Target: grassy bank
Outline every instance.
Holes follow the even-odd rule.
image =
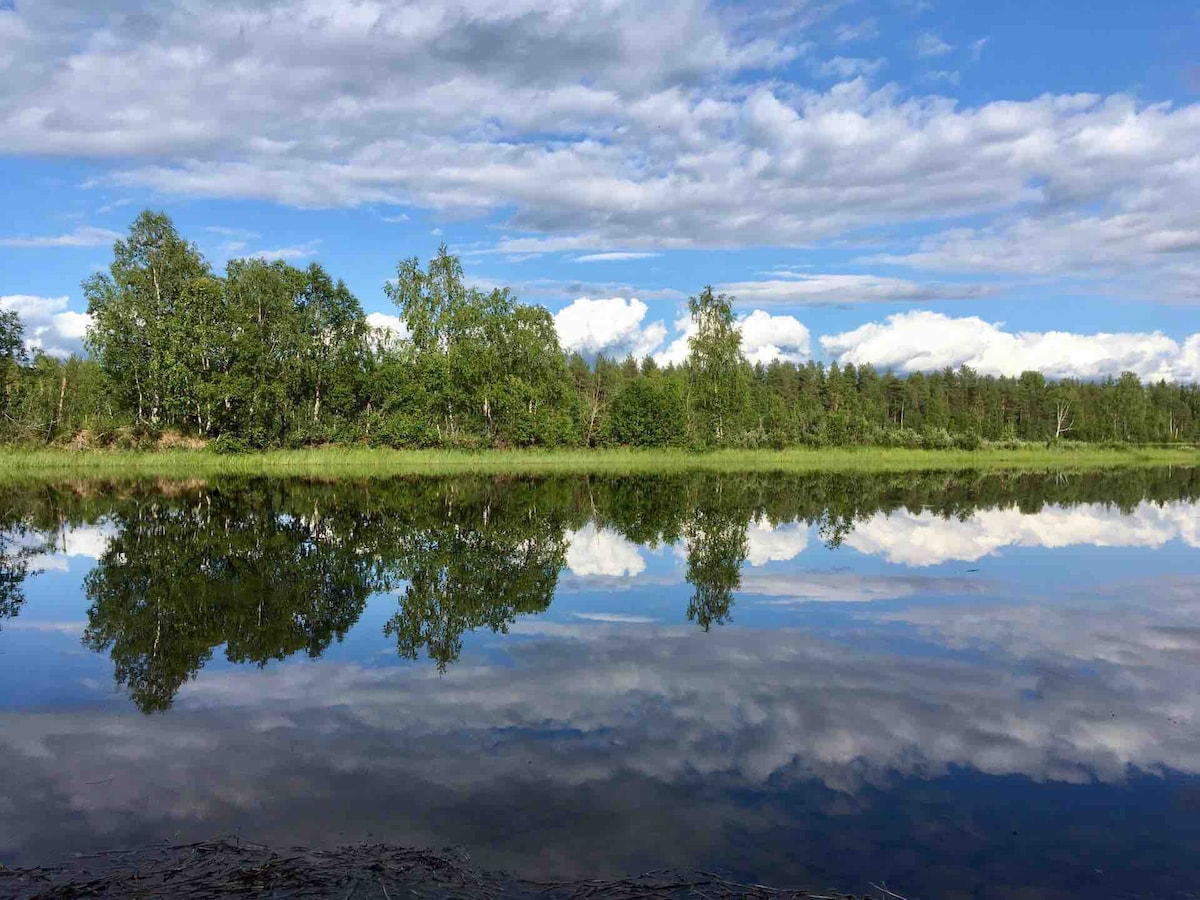
[[[977,451],[846,448],[738,451],[724,450],[699,454],[675,450],[640,451],[623,449],[591,451],[400,451],[384,449],[332,447],[223,456],[206,450],[132,451],[0,450],[0,478],[23,479],[93,477],[187,477],[229,475],[356,477],[421,474],[651,473],[685,471],[807,471],[872,472],[932,470],[1067,469],[1200,464],[1200,450],[1193,448],[1054,448],[982,449]]]

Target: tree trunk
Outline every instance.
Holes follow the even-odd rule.
[[[1055,409],[1056,421],[1055,436],[1055,440],[1059,439],[1065,434],[1073,429],[1073,419],[1070,418],[1070,402],[1058,402]]]
[[[49,444],[53,439],[56,428],[61,422],[63,412],[67,382],[67,375],[64,373],[61,380],[59,397],[58,399],[56,415],[51,418],[46,438],[46,443]]]

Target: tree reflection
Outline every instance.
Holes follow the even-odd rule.
[[[349,546],[317,516],[281,512],[268,495],[247,491],[208,493],[185,504],[151,502],[137,505],[114,518],[118,533],[84,584],[90,605],[84,642],[91,650],[111,652],[117,681],[126,686],[138,707],[147,713],[169,708],[178,689],[210,659],[214,648],[224,643],[229,661],[264,664],[302,651],[315,658],[356,623],[372,590],[372,563]]]
[[[17,616],[27,601],[24,589],[25,581],[34,573],[30,565],[35,557],[51,552],[54,536],[40,533],[32,527],[25,509],[6,503],[0,512],[0,622]]]
[[[29,566],[28,553],[22,548],[14,546],[12,536],[8,531],[0,536],[0,622],[18,615],[26,600],[23,585],[29,574]]]
[[[546,611],[550,605],[565,559],[567,544],[562,526],[547,528],[548,523],[528,518],[501,526],[492,523],[466,529],[457,521],[411,535],[400,548],[391,575],[407,582],[396,614],[385,624],[385,633],[395,638],[399,655],[416,661],[422,646],[441,672],[461,654],[463,633],[482,626],[505,633],[518,616]]]
[[[707,632],[713,624],[724,624],[729,621],[735,592],[741,585],[741,568],[748,554],[747,520],[736,511],[724,509],[718,504],[696,508],[684,531],[687,548],[686,579],[694,588],[687,611],[687,620],[695,622]]]
[[[317,658],[357,622],[371,593],[400,590],[399,608],[384,627],[402,656],[416,660],[422,647],[442,671],[460,655],[463,632],[482,626],[504,632],[517,616],[547,609],[566,555],[565,524],[553,507],[540,515],[522,492],[426,494],[422,485],[379,492],[357,486],[288,489],[275,485],[251,485],[232,490],[203,491],[194,496],[133,502],[112,517],[118,533],[84,583],[90,606],[84,644],[113,658],[116,679],[145,713],[167,710],[181,687],[195,676],[221,645],[229,662],[264,664],[302,652]]]
[[[355,626],[372,594],[395,593],[397,606],[383,628],[401,656],[414,661],[426,657],[444,672],[462,653],[465,632],[483,627],[502,634],[519,618],[548,610],[566,562],[569,533],[592,523],[642,546],[682,545],[686,553],[687,618],[706,631],[730,620],[748,551],[747,525],[756,520],[814,525],[828,545],[836,546],[862,521],[881,511],[922,510],[960,518],[982,507],[1016,507],[1029,513],[1049,502],[1069,504],[1114,498],[1126,509],[1143,500],[1194,499],[1200,492],[1197,470],[1140,471],[1059,477],[1026,473],[980,475],[692,474],[549,478],[425,478],[326,483],[255,479],[201,484],[75,484],[58,488],[0,487],[0,619],[20,612],[33,556],[47,552],[70,527],[105,522],[113,537],[84,584],[90,606],[84,644],[112,657],[116,679],[144,712],[161,711],[219,650],[230,662],[263,665],[301,653],[317,658]]]

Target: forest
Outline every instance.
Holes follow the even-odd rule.
[[[163,446],[172,442],[203,443],[223,452],[336,443],[403,448],[674,447],[690,449],[852,445],[941,449],[1027,442],[1184,443],[1200,441],[1200,386],[1159,382],[1144,385],[1133,372],[1098,381],[1051,380],[1034,371],[1013,378],[982,375],[968,368],[901,374],[834,362],[749,364],[742,351],[733,297],[705,288],[688,301],[695,331],[685,363],[659,367],[652,358],[590,359],[562,350],[549,310],[521,302],[507,288],[482,291],[467,284],[461,263],[444,246],[427,265],[406,258],[383,289],[407,328],[407,337],[370,327],[359,299],[317,263],[301,269],[279,260],[234,259],[219,274],[164,214],[145,211],[114,246],[112,264],[82,284],[91,318],[84,356],[64,360],[26,349],[21,321],[13,311],[0,311],[0,442],[11,445],[57,445],[84,448]]]

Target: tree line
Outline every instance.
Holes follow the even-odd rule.
[[[82,284],[92,322],[85,341],[88,355],[65,360],[26,351],[21,321],[13,311],[0,312],[0,440],[11,443],[142,446],[169,436],[207,440],[226,450],[350,443],[398,447],[763,447],[859,445],[971,449],[986,441],[1193,442],[1200,440],[1200,386],[1142,381],[1131,372],[1097,381],[1051,380],[1034,371],[1013,378],[981,375],[967,367],[903,375],[865,365],[779,362],[752,365],[745,359],[731,297],[706,288],[688,302],[695,330],[685,363],[660,367],[651,357],[614,359],[563,352],[548,309],[520,302],[508,289],[480,290],[467,284],[460,261],[443,246],[426,266],[407,258],[384,288],[408,331],[407,337],[371,328],[357,297],[316,263],[302,269],[281,261],[234,259],[219,274],[165,214],[146,211],[115,246],[112,264]]]

